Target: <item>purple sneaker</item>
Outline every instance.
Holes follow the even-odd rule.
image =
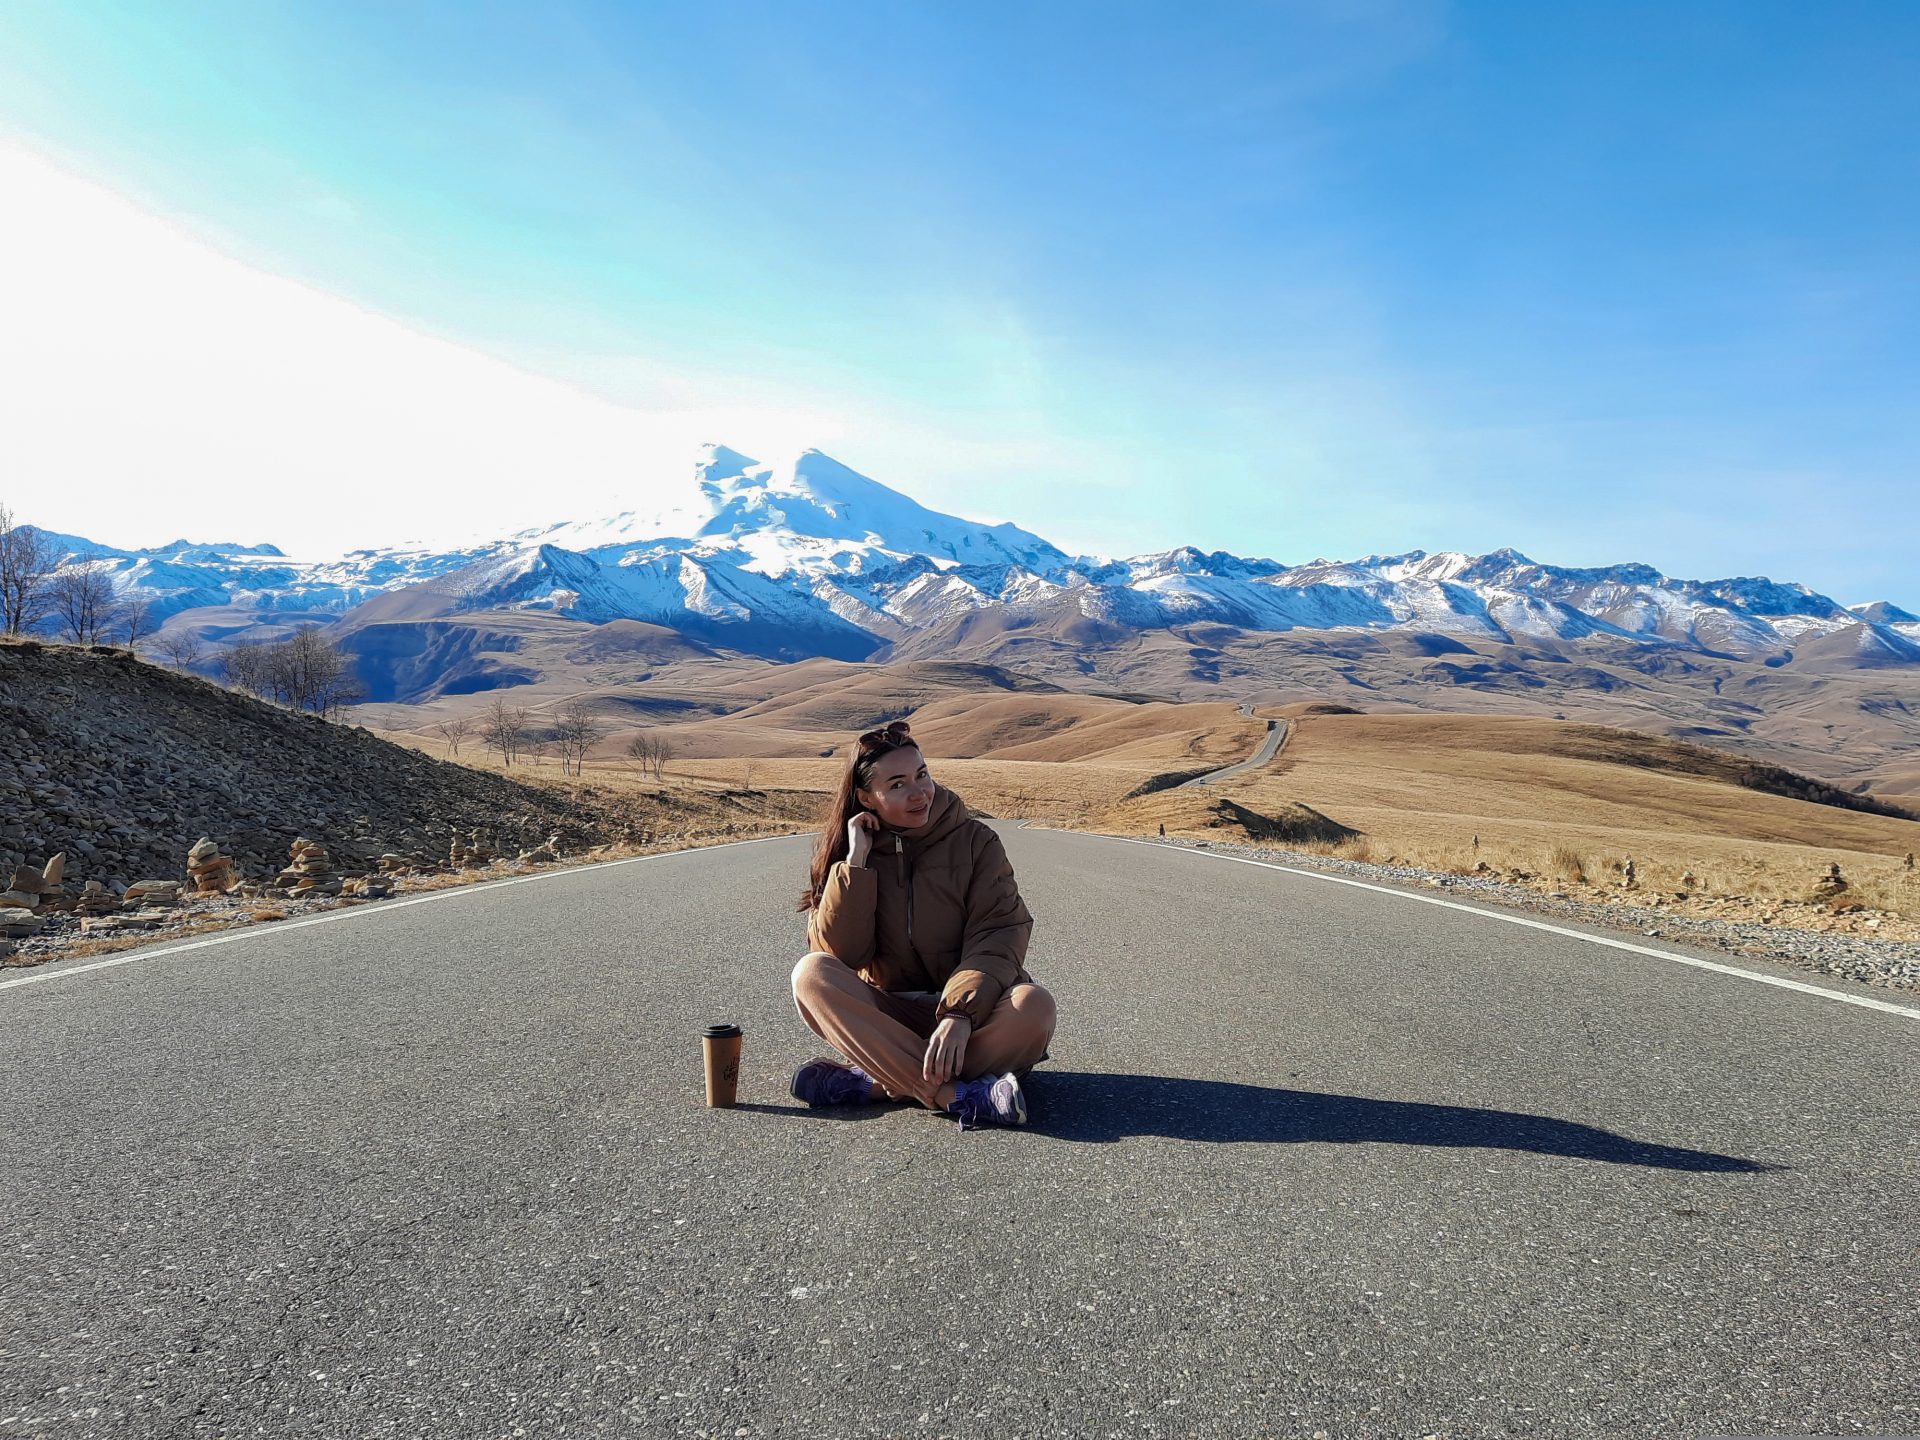
[[[805,1062],[794,1074],[790,1088],[793,1096],[814,1107],[868,1103],[872,1098],[873,1086],[871,1077],[859,1067],[822,1057]]]
[[[1027,1102],[1017,1077],[1012,1071],[997,1077],[986,1076],[956,1084],[956,1096],[946,1109],[957,1116],[960,1130],[980,1128],[985,1125],[1023,1125],[1028,1119]]]

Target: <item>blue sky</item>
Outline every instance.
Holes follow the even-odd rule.
[[[1069,549],[1124,555],[1185,543],[1284,560],[1510,545],[1554,564],[1647,561],[1676,576],[1798,579],[1849,603],[1884,597],[1920,612],[1920,340],[1920,6],[1901,3],[1426,4],[1374,0],[1269,5],[22,4],[0,9],[0,134],[246,264],[631,410],[739,417],[725,444],[811,444],[941,510],[1015,521]],[[45,522],[125,545],[173,537],[285,540],[264,510],[237,536],[189,492],[138,525],[128,467],[96,456],[39,461],[28,486],[128,486],[121,525]],[[501,523],[594,514],[621,482],[581,471],[500,508]],[[387,496],[446,480],[416,462],[377,480]],[[354,544],[396,541],[383,506],[366,506]],[[104,382],[89,398],[109,428],[118,398]],[[462,503],[488,517],[493,493],[481,484]]]

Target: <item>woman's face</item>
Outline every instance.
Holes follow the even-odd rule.
[[[868,788],[856,790],[856,799],[877,814],[882,823],[896,829],[912,830],[926,823],[934,793],[934,782],[917,747],[908,746],[890,752],[875,762]]]

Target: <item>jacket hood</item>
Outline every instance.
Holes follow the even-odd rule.
[[[910,849],[916,849],[941,839],[967,823],[972,818],[963,800],[955,793],[935,781],[933,798],[927,819],[919,828],[898,830],[887,827],[893,833],[899,834]]]

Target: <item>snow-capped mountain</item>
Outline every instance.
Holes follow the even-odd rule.
[[[1814,653],[1857,666],[1905,665],[1920,657],[1920,618],[1881,600],[1849,609],[1803,586],[1752,577],[1676,581],[1641,563],[1581,569],[1544,564],[1508,547],[1480,556],[1420,551],[1293,564],[1184,547],[1122,560],[1071,555],[1013,524],[988,525],[933,511],[813,449],[775,466],[714,444],[701,455],[688,485],[661,502],[602,520],[564,522],[465,550],[367,549],[324,562],[294,560],[272,546],[180,542],[132,552],[100,546],[76,536],[54,537],[63,555],[108,566],[118,586],[150,600],[150,615],[188,625],[203,607],[339,614],[343,635],[378,625],[495,611],[542,611],[592,625],[625,618],[670,628],[712,646],[771,657],[893,655],[967,634],[1049,627],[1057,633],[1111,635],[1204,624],[1251,632],[1396,630],[1466,641],[1612,642],[1772,661],[1830,636]]]
[[[693,638],[768,658],[797,659],[818,655],[858,660],[873,650],[874,638],[807,593],[796,591],[765,576],[693,553],[628,553],[618,564],[602,564],[583,554],[545,543],[486,556],[431,579],[393,589],[353,608],[339,627],[345,636],[379,624],[445,619],[454,615],[506,610],[549,611],[590,624],[636,619],[674,629]]]
[[[1896,624],[1920,621],[1920,617],[1906,611],[1886,601],[1882,600],[1848,607],[1851,613],[1866,621],[1879,624]]]
[[[954,564],[1012,564],[1043,571],[1068,562],[1068,557],[1039,537],[1010,524],[988,526],[935,512],[810,448],[784,467],[764,464],[725,447],[710,444],[696,466],[691,492],[667,504],[602,520],[570,522],[516,534],[509,543],[556,545],[616,564],[637,550],[671,545],[769,576],[855,572],[917,556]]]

